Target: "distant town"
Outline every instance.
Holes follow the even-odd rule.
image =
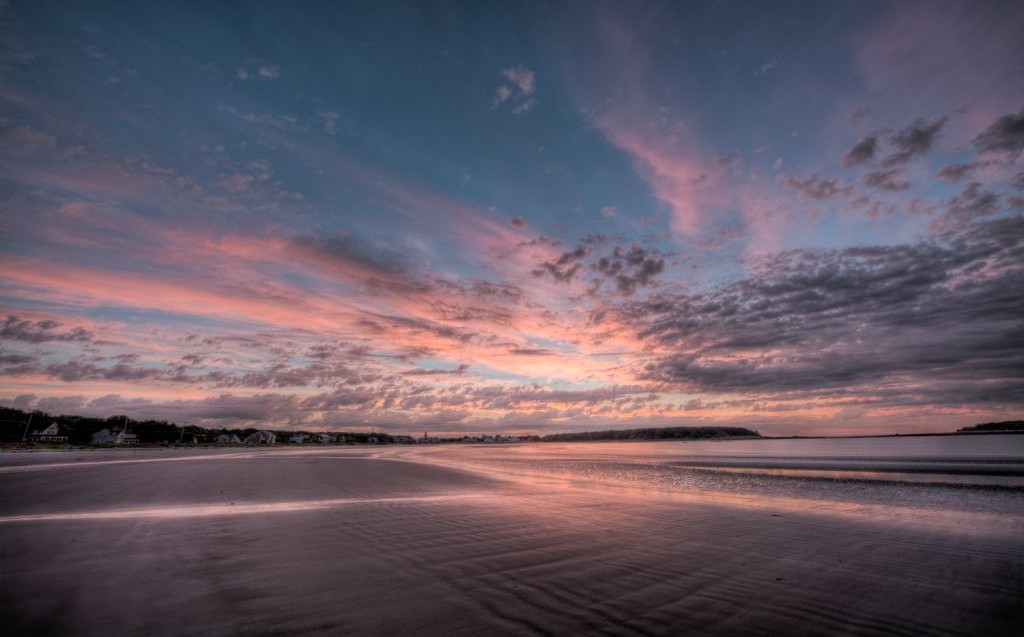
[[[69,415],[54,415],[38,411],[30,412],[9,408],[0,408],[0,442],[7,444],[31,444],[84,446],[197,445],[264,445],[333,444],[430,444],[453,443],[506,443],[540,441],[540,436],[507,435],[494,433],[453,437],[440,437],[425,431],[418,436],[389,434],[383,432],[321,431],[209,428],[191,424],[181,425],[164,421],[146,420],[142,421],[119,415],[103,418]]]

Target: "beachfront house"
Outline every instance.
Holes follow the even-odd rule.
[[[216,444],[241,444],[241,440],[239,439],[237,435],[224,433],[219,435],[216,440]]]
[[[92,434],[91,439],[91,444],[102,446],[124,446],[137,444],[138,440],[137,436],[134,432],[125,429],[119,430],[113,430],[105,428]]]
[[[276,434],[269,431],[258,431],[244,438],[244,444],[249,445],[272,445],[276,443]]]
[[[309,442],[321,444],[329,444],[335,441],[332,435],[328,433],[321,432],[313,435],[309,438]]]
[[[306,442],[306,435],[301,433],[297,433],[290,436],[289,442],[293,444],[302,444]]]
[[[96,445],[111,445],[116,444],[117,436],[118,432],[115,431],[108,428],[104,428],[92,434],[91,439],[91,444]]]
[[[67,442],[68,437],[64,435],[60,435],[59,425],[55,422],[51,422],[51,424],[44,429],[32,432],[29,436],[29,440],[35,442],[62,443]]]

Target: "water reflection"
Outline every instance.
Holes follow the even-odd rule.
[[[394,451],[395,455],[506,479],[517,484],[552,489],[584,489],[593,493],[620,490],[620,497],[672,497],[741,506],[796,505],[806,510],[824,507],[836,510],[859,506],[1018,516],[1024,509],[1024,453],[1008,454],[1024,437],[1010,436],[1012,445],[963,438],[964,449],[952,449],[948,438],[942,442],[943,457],[926,454],[939,448],[927,440],[872,439],[867,446],[863,440],[740,441],[733,443],[650,442],[580,443],[520,445],[496,448],[492,446],[419,448]],[[813,457],[770,455],[794,451],[794,446],[773,444],[769,449],[757,447],[762,442],[794,443],[801,451],[818,454]],[[877,456],[864,456],[868,446],[876,447]],[[898,449],[878,449],[888,442],[898,443]]]
[[[0,523],[76,521],[129,520],[151,519],[155,520],[301,512],[328,509],[344,506],[363,505],[446,503],[478,499],[483,495],[459,493],[421,496],[373,498],[344,498],[312,500],[265,502],[245,502],[222,504],[171,505],[138,508],[6,516],[0,518]]]
[[[797,478],[816,478],[836,480],[858,480],[904,482],[951,486],[962,485],[974,485],[1024,487],[1024,476],[1017,475],[946,473],[933,473],[900,471],[830,470],[758,467],[733,467],[700,465],[696,466],[675,465],[689,470],[757,476],[758,475]]]

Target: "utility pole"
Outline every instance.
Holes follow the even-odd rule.
[[[123,444],[124,436],[126,432],[128,423],[128,418],[125,414],[124,419],[124,425],[121,432],[116,439],[116,443],[119,447],[119,445]]]
[[[27,440],[27,435],[32,418],[34,416],[34,412],[30,412],[29,418],[24,431],[23,435],[22,442],[26,442]]]

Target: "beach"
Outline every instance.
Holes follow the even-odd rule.
[[[1024,626],[1021,488],[1011,485],[959,485],[953,468],[936,484],[710,470],[671,455],[664,443],[620,443],[620,447],[547,445],[307,448],[299,450],[136,450],[0,455],[0,624],[5,635],[222,635],[226,634],[423,635],[1017,635]],[[1015,474],[1012,458],[947,458],[947,464],[987,465],[1004,474]],[[911,461],[889,459],[895,476],[918,472]],[[762,457],[748,465],[779,465]],[[820,472],[825,458],[809,465]]]

